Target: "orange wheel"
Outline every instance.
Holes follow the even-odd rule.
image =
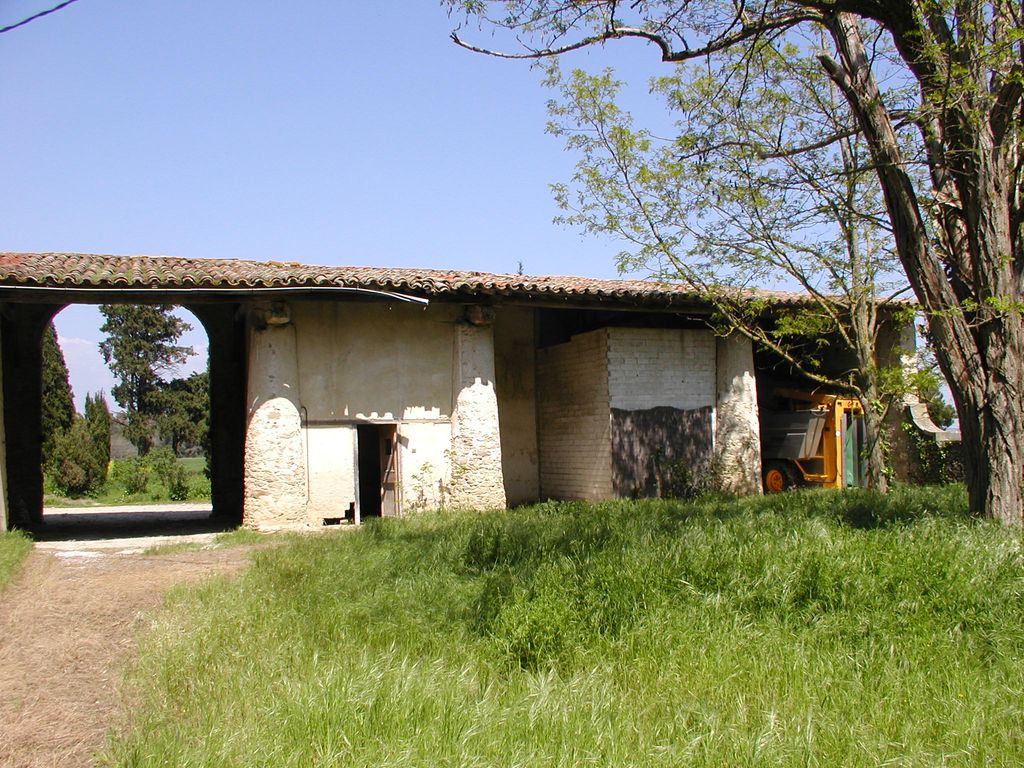
[[[779,468],[770,468],[765,474],[764,483],[765,489],[767,493],[779,493],[786,489],[787,481],[784,473]]]
[[[795,467],[789,462],[778,460],[766,462],[764,467],[763,478],[763,484],[765,492],[770,494],[779,493],[791,489],[800,485],[801,478]]]

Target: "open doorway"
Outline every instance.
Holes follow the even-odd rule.
[[[212,509],[208,450],[209,404],[208,339],[203,326],[196,316],[181,306],[117,303],[100,305],[72,304],[57,313],[42,336],[42,469],[44,482],[44,505],[38,533],[47,536],[105,537],[153,532],[206,530]]]
[[[113,446],[112,438],[95,438],[91,428],[85,440],[86,394],[107,406],[113,433],[117,407],[111,382],[74,376],[79,352],[95,356],[94,368],[105,369],[98,346],[99,312],[89,301],[73,305],[13,302],[7,306],[2,320],[3,400],[7,485],[6,524],[27,529],[56,528],[70,515],[65,510],[88,505],[87,513],[75,518],[75,528],[95,528],[94,508],[144,502],[146,508],[130,524],[156,531],[165,525],[167,516],[158,514],[163,501],[200,508],[187,510],[186,522],[209,518],[209,526],[232,527],[242,520],[245,360],[244,323],[237,304],[225,302],[177,305],[195,332],[195,339],[184,337],[182,346],[198,348],[199,358],[174,370],[161,370],[161,410],[154,417],[153,447],[166,444],[167,461],[131,468],[140,472],[122,472],[120,477],[140,481],[132,495],[111,483],[115,462],[132,457],[113,453],[99,457],[83,447]],[[90,471],[94,464],[99,481],[93,487],[75,488],[75,493],[54,493],[56,470],[64,470],[63,486],[81,474],[74,465]],[[45,424],[45,411],[54,379],[65,393],[54,410],[63,417],[57,431]],[[197,415],[189,407],[171,411],[166,402],[177,396],[208,395],[208,402]],[[46,445],[44,459],[44,438],[53,430],[64,436],[64,454],[54,458],[55,439]],[[56,377],[44,373],[46,355],[58,358]],[[201,422],[206,421],[208,438],[189,434]],[[119,294],[103,295],[112,303],[130,304]],[[146,488],[141,486],[141,472],[148,472]],[[160,486],[168,499],[153,497]],[[123,444],[128,453],[144,453]],[[44,499],[44,490],[58,500]],[[166,470],[166,480],[159,477],[160,469]]]
[[[357,462],[360,518],[397,516],[399,510],[397,491],[398,467],[397,424],[369,424],[357,426]]]

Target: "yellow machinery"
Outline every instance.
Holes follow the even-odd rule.
[[[811,484],[829,488],[860,486],[864,484],[863,450],[864,444],[863,410],[858,400],[831,394],[823,394],[784,389],[775,393],[788,407],[778,411],[761,414],[762,452],[764,488],[767,493],[776,493],[802,484]]]

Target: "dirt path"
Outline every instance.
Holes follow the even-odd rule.
[[[131,656],[142,615],[158,607],[166,590],[173,585],[207,578],[213,574],[238,572],[248,561],[251,547],[222,547],[157,555],[141,554],[146,547],[171,540],[209,541],[214,534],[206,532],[172,539],[128,537],[71,541],[59,539],[37,543],[18,578],[0,596],[0,768],[88,766],[93,755],[104,746],[107,729],[118,714],[120,678]]]

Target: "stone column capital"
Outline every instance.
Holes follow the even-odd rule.
[[[494,323],[495,312],[493,307],[486,305],[469,305],[465,307],[464,318],[465,322],[473,326],[481,327],[490,326]]]
[[[291,321],[290,308],[287,302],[280,300],[261,300],[252,305],[249,312],[250,322],[255,329],[262,330],[272,326],[278,327],[288,325]]]

